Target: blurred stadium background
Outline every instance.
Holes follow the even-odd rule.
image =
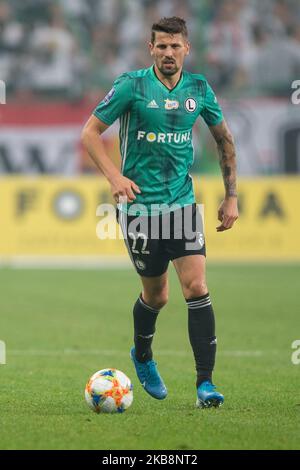
[[[205,204],[207,241],[211,259],[300,259],[298,210],[297,201],[300,166],[300,107],[291,101],[293,81],[300,78],[300,6],[298,0],[225,0],[205,1],[189,0],[184,2],[173,0],[56,0],[0,0],[0,78],[6,85],[6,104],[0,104],[0,218],[1,222],[0,257],[2,265],[37,260],[75,260],[74,255],[94,262],[107,255],[126,256],[123,243],[98,240],[95,235],[96,207],[99,203],[111,201],[108,186],[97,173],[94,165],[80,146],[80,130],[93,109],[110,88],[117,75],[124,71],[151,66],[147,45],[151,24],[162,16],[178,15],[187,19],[193,51],[186,63],[187,70],[205,74],[218,95],[237,144],[241,218],[235,229],[222,235],[222,244],[215,230],[217,206],[223,192],[215,145],[201,121],[194,130],[195,163],[193,168],[198,201]],[[115,161],[119,160],[118,127],[116,123],[104,136],[108,152]]]

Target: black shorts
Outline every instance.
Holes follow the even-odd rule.
[[[140,275],[148,277],[159,276],[166,272],[170,260],[185,256],[198,254],[206,256],[202,217],[198,209],[196,203],[182,208],[178,209],[167,214],[163,214],[155,216],[129,215],[117,209],[117,220],[121,228],[129,254],[136,270]]]

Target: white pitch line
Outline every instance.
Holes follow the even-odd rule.
[[[11,350],[7,349],[6,353],[8,357],[11,356],[46,356],[50,357],[67,356],[86,356],[90,355],[107,356],[129,357],[129,353],[125,350],[100,350],[95,349],[83,350],[72,349],[56,350],[40,350],[36,349],[30,350]],[[235,357],[259,357],[273,355],[284,354],[284,351],[274,350],[224,350],[218,351],[218,356]],[[190,357],[192,353],[187,351],[159,350],[157,353],[158,356],[165,356]]]
[[[54,256],[26,255],[10,256],[0,256],[0,269],[9,267],[16,269],[76,269],[80,270],[99,269],[133,269],[129,256],[123,255],[75,256],[64,255]],[[256,265],[260,266],[263,265],[270,266],[277,265],[282,266],[299,265],[300,259],[296,257],[292,259],[276,259],[272,260],[250,259],[245,258],[240,260],[230,260],[210,259],[210,266],[235,266]]]
[[[27,256],[18,256],[6,257],[0,256],[0,268],[4,267],[8,267],[16,269],[71,269],[87,270],[92,269],[127,269],[131,268],[131,261],[126,255],[122,256],[114,255],[116,256],[62,256]]]

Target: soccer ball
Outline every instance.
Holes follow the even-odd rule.
[[[96,372],[89,380],[85,388],[85,398],[88,405],[91,409],[97,413],[122,413],[132,404],[133,398],[133,387],[129,378],[122,372],[116,369],[109,368],[111,369],[104,369]]]

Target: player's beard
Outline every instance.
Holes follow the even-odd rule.
[[[161,73],[162,74],[166,76],[171,76],[177,73],[179,69],[179,68],[174,60],[173,65],[173,66],[169,68],[162,62],[160,66],[157,65],[158,68]]]

